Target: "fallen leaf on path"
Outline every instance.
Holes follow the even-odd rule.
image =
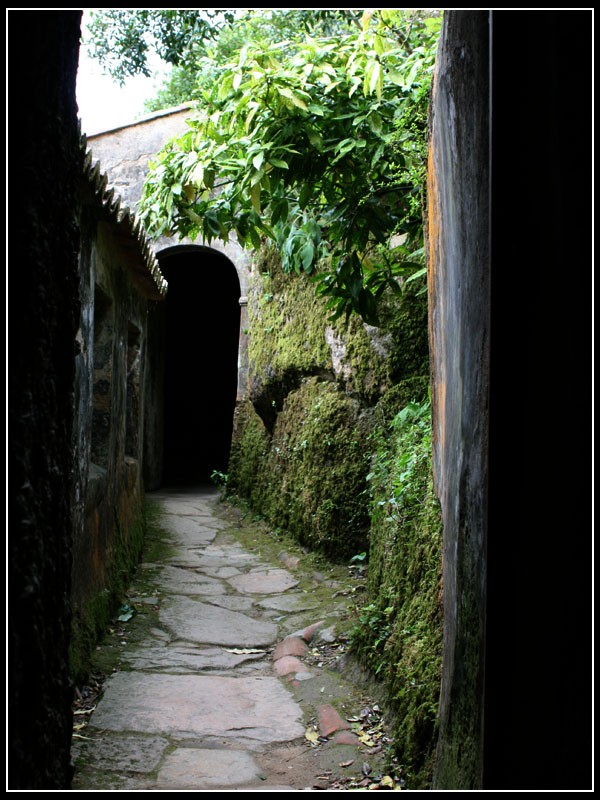
[[[77,710],[72,713],[75,715],[85,715],[90,714],[95,710],[96,706],[92,706],[94,707],[87,709]]]
[[[368,747],[374,747],[375,743],[367,733],[361,732],[356,733],[361,743]]]
[[[305,737],[312,745],[316,747],[319,742],[319,736],[317,731],[310,727],[305,730]]]
[[[129,621],[133,617],[135,613],[135,609],[131,608],[129,605],[125,604],[119,608],[119,615],[117,618],[118,621],[125,622]]]
[[[225,652],[238,655],[251,654],[264,654],[265,652],[264,650],[253,648],[224,648]]]
[[[351,760],[343,762],[342,762],[338,765],[343,768],[350,766],[354,763],[354,759]]]

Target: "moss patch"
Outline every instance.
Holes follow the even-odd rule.
[[[305,381],[299,390],[289,395],[277,422],[266,465],[270,479],[262,498],[265,516],[271,520],[276,519],[302,543],[327,555],[334,560],[345,559],[365,548],[368,530],[368,511],[365,479],[368,467],[367,437],[369,424],[362,417],[359,403],[338,390],[335,385],[312,378]]]
[[[410,377],[428,375],[428,356],[427,300],[418,284],[407,284],[401,296],[388,292],[380,302],[381,327],[377,328],[366,325],[355,315],[332,322],[324,299],[317,296],[312,282],[306,274],[292,275],[282,273],[277,255],[270,251],[263,251],[257,272],[252,275],[249,292],[249,363],[250,397],[270,434],[287,395],[299,387],[303,377],[316,376],[336,381],[340,389],[359,400],[363,405],[372,406],[397,382]]]
[[[234,423],[230,456],[227,488],[228,494],[241,496],[258,508],[262,489],[263,473],[270,446],[270,437],[261,418],[257,414],[252,403],[243,400],[236,408],[234,416]]]
[[[299,389],[289,394],[278,417],[273,436],[269,437],[263,425],[249,404],[238,409],[237,429],[230,464],[229,491],[247,498],[253,507],[275,526],[287,530],[300,543],[326,554],[334,560],[343,560],[366,548],[368,527],[368,501],[365,478],[368,467],[367,437],[369,429],[368,422],[362,418],[359,404],[337,389],[334,384],[311,378],[305,380]]]
[[[385,295],[381,306],[380,315],[382,329],[388,332],[391,340],[389,355],[389,371],[391,382],[394,384],[409,377],[429,375],[428,307],[427,297],[419,280],[412,283],[405,283],[400,297],[389,292]]]
[[[411,287],[400,297],[391,294],[382,300],[382,318],[386,322],[380,329],[367,326],[356,316],[331,323],[324,299],[317,297],[309,276],[283,274],[276,253],[264,250],[249,291],[249,403],[243,403],[237,408],[229,467],[229,492],[244,497],[273,524],[288,529],[297,540],[338,560],[365,550],[368,540],[368,502],[365,479],[369,470],[370,448],[367,438],[377,414],[368,412],[378,405],[378,414],[393,415],[407,398],[422,397],[426,391],[428,364],[426,299]],[[400,378],[416,381],[413,387],[393,391]]]
[[[111,558],[107,570],[105,587],[73,610],[72,631],[69,654],[71,677],[77,683],[85,679],[90,672],[92,655],[95,645],[108,628],[110,621],[125,595],[131,577],[140,559],[147,525],[146,508],[137,517],[133,519],[127,528],[118,528],[115,533]]]
[[[441,665],[442,625],[440,601],[441,575],[441,517],[431,478],[431,444],[429,406],[412,404],[396,416],[392,425],[379,430],[373,438],[378,449],[371,474],[372,496],[372,517],[368,580],[368,596],[353,634],[353,647],[364,663],[384,682],[396,720],[394,728],[394,749],[399,762],[407,775],[408,789],[431,788]]]

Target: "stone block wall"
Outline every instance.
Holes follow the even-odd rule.
[[[160,351],[149,348],[149,339],[157,334],[149,329],[149,318],[156,324],[156,312],[166,287],[150,249],[130,212],[121,209],[120,198],[106,192],[106,176],[93,167],[88,153],[80,197],[80,282],[81,312],[77,343],[75,391],[75,486],[72,590],[73,630],[71,645],[71,666],[74,678],[84,677],[91,647],[107,624],[141,552],[144,531],[143,502],[146,474],[160,474],[162,456],[160,447],[150,451],[144,445],[147,432],[160,425],[161,409]]]

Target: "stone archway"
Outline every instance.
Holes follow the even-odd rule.
[[[209,482],[213,470],[225,472],[228,462],[234,411],[237,396],[240,326],[240,284],[234,264],[221,253],[205,246],[175,246],[158,253],[160,267],[169,285],[165,307],[164,459],[163,464],[163,485]]]

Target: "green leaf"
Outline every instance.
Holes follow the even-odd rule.
[[[373,9],[368,9],[363,12],[361,19],[361,26],[364,32],[368,29],[371,19],[373,15]]]
[[[300,256],[302,263],[303,268],[305,272],[310,273],[315,253],[314,245],[311,241],[307,241],[303,246],[300,251]]]
[[[313,193],[313,186],[308,182],[302,186],[300,193],[298,202],[301,209],[305,209]]]
[[[387,79],[393,84],[401,87],[405,87],[405,79],[403,74],[398,71],[390,70],[387,74]]]
[[[206,231],[215,236],[219,236],[221,232],[221,227],[215,212],[213,211],[207,211],[204,215],[203,221],[205,225],[205,231]]]
[[[377,306],[374,295],[367,289],[363,288],[360,292],[357,305],[359,312],[365,321],[369,324],[376,325],[378,320],[377,317]]]
[[[254,184],[251,190],[251,202],[254,209],[256,213],[261,214],[261,187],[259,182]]]
[[[323,140],[320,134],[313,128],[307,127],[305,130],[307,136],[312,147],[320,151],[323,149]]]
[[[264,151],[260,151],[252,160],[252,163],[256,170],[260,170],[264,162],[265,156]]]
[[[268,162],[274,167],[282,169],[289,169],[289,166],[287,162],[281,159],[276,158],[272,157],[269,157]]]
[[[374,36],[374,49],[376,53],[380,56],[384,54],[389,48],[386,41],[384,37],[378,33]]]
[[[288,99],[297,107],[303,110],[308,111],[308,107],[304,100],[300,98],[297,94],[287,87],[276,85],[275,88],[279,94],[283,97]]]
[[[194,222],[198,224],[202,224],[202,219],[193,209],[188,207],[185,212],[188,217]]]
[[[369,81],[369,93],[376,92],[379,100],[381,100],[382,93],[383,75],[381,65],[379,62],[374,62],[372,68]]]
[[[259,232],[257,230],[255,226],[251,226],[249,230],[250,239],[255,249],[259,250],[262,244]]]
[[[277,225],[280,221],[284,223],[287,219],[288,213],[288,204],[285,198],[274,205],[271,221],[272,225]]]
[[[412,275],[406,279],[406,283],[408,283],[418,279],[427,274],[427,267],[423,267]]]
[[[199,186],[202,186],[204,182],[204,164],[199,163],[194,169],[190,175],[189,181]]]

